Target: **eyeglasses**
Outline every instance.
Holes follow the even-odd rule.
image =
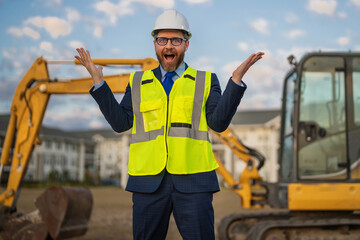
[[[158,45],[163,46],[165,46],[168,42],[170,40],[172,45],[174,46],[178,46],[181,45],[182,41],[186,41],[186,39],[178,38],[179,37],[171,38],[162,37],[159,37],[155,38],[155,39]]]

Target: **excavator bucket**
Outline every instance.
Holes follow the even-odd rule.
[[[49,188],[36,199],[35,204],[39,211],[42,220],[45,224],[48,232],[52,239],[61,239],[74,237],[83,235],[86,233],[88,226],[88,222],[90,218],[93,202],[92,194],[88,188],[76,187],[70,187],[54,186]]]

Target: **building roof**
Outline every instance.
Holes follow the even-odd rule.
[[[231,124],[236,125],[249,125],[264,124],[277,117],[281,115],[281,110],[277,109],[274,109],[270,110],[256,110],[240,111],[236,112],[236,113],[233,118]]]

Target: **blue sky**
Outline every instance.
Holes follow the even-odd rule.
[[[17,84],[37,57],[43,56],[47,59],[61,59],[72,60],[76,53],[75,47],[84,47],[89,49],[93,58],[140,58],[151,57],[156,58],[150,33],[156,18],[164,9],[175,8],[187,17],[193,36],[184,60],[196,69],[213,71],[218,75],[223,91],[233,70],[253,52],[264,51],[265,57],[253,67],[244,78],[248,88],[239,109],[276,109],[280,108],[283,79],[289,69],[286,58],[293,53],[298,59],[309,51],[360,51],[360,0],[248,0],[113,0],[109,1],[69,0],[0,0],[0,113],[8,113],[11,105],[12,95]],[[87,95],[69,95],[65,96],[52,96],[43,122],[48,126],[70,129],[108,127],[92,98]],[[49,68],[51,77],[72,78],[87,75],[86,71],[80,67],[64,70],[57,66]],[[112,74],[114,70],[104,68],[104,74]],[[121,94],[116,98],[121,100]]]

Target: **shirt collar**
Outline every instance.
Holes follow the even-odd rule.
[[[185,71],[185,62],[183,62],[182,65],[181,65],[175,70],[176,74],[173,78],[172,80],[174,81],[180,77],[181,76],[182,76]],[[165,78],[165,74],[168,73],[163,69],[161,65],[160,66],[161,73],[162,79],[161,78],[162,82]]]

